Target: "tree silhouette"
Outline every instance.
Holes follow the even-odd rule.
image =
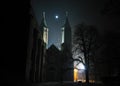
[[[83,61],[83,58],[81,56],[77,56],[79,57],[73,60],[75,61],[79,61],[81,64],[82,62],[85,67],[86,82],[87,83],[89,83],[89,63],[91,58],[92,60],[94,56],[96,52],[96,51],[99,47],[98,42],[98,34],[97,30],[94,26],[90,25],[87,25],[83,23],[79,24],[78,24],[75,29],[74,31],[73,40],[74,47],[73,52],[79,51],[79,53],[83,53],[84,59]]]

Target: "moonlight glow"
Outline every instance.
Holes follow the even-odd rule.
[[[59,17],[60,16],[56,15],[55,18],[58,19]]]

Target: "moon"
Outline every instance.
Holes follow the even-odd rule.
[[[58,19],[59,17],[60,16],[56,15],[55,18]]]

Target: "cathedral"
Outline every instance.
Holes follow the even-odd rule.
[[[48,45],[48,41],[49,39],[48,34],[49,26],[47,26],[47,24],[45,16],[45,12],[43,12],[42,19],[40,25],[38,25],[38,24],[35,17],[33,10],[31,10],[31,19],[30,24],[29,37],[27,53],[26,70],[26,80],[29,82],[52,82],[69,81],[73,81],[73,69],[74,71],[73,64],[72,53],[71,51],[72,47],[71,30],[71,29],[68,18],[68,14],[66,11],[66,18],[64,24],[61,28],[61,32],[60,32],[62,35],[61,39],[62,39],[61,43],[61,47],[60,51],[55,45],[51,45],[48,49],[47,47]]]

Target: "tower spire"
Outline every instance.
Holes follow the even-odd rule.
[[[68,17],[68,11],[66,11],[66,17]]]
[[[42,20],[40,25],[40,29],[43,39],[44,43],[46,43],[46,47],[47,49],[48,39],[48,29],[46,21],[46,20],[45,16],[46,18],[45,13],[46,12],[42,12]]]
[[[45,20],[45,12],[43,12],[43,17]]]
[[[66,26],[70,26],[68,16],[68,11],[66,11],[66,18],[64,26],[65,25]]]
[[[68,49],[68,51],[69,49],[71,53],[71,29],[68,18],[68,12],[66,10],[66,17],[64,25],[62,28],[62,45],[64,43],[65,46],[63,47],[66,48],[67,46]]]
[[[45,15],[45,11],[44,13],[43,11],[42,16],[41,26],[47,27],[47,25]]]

